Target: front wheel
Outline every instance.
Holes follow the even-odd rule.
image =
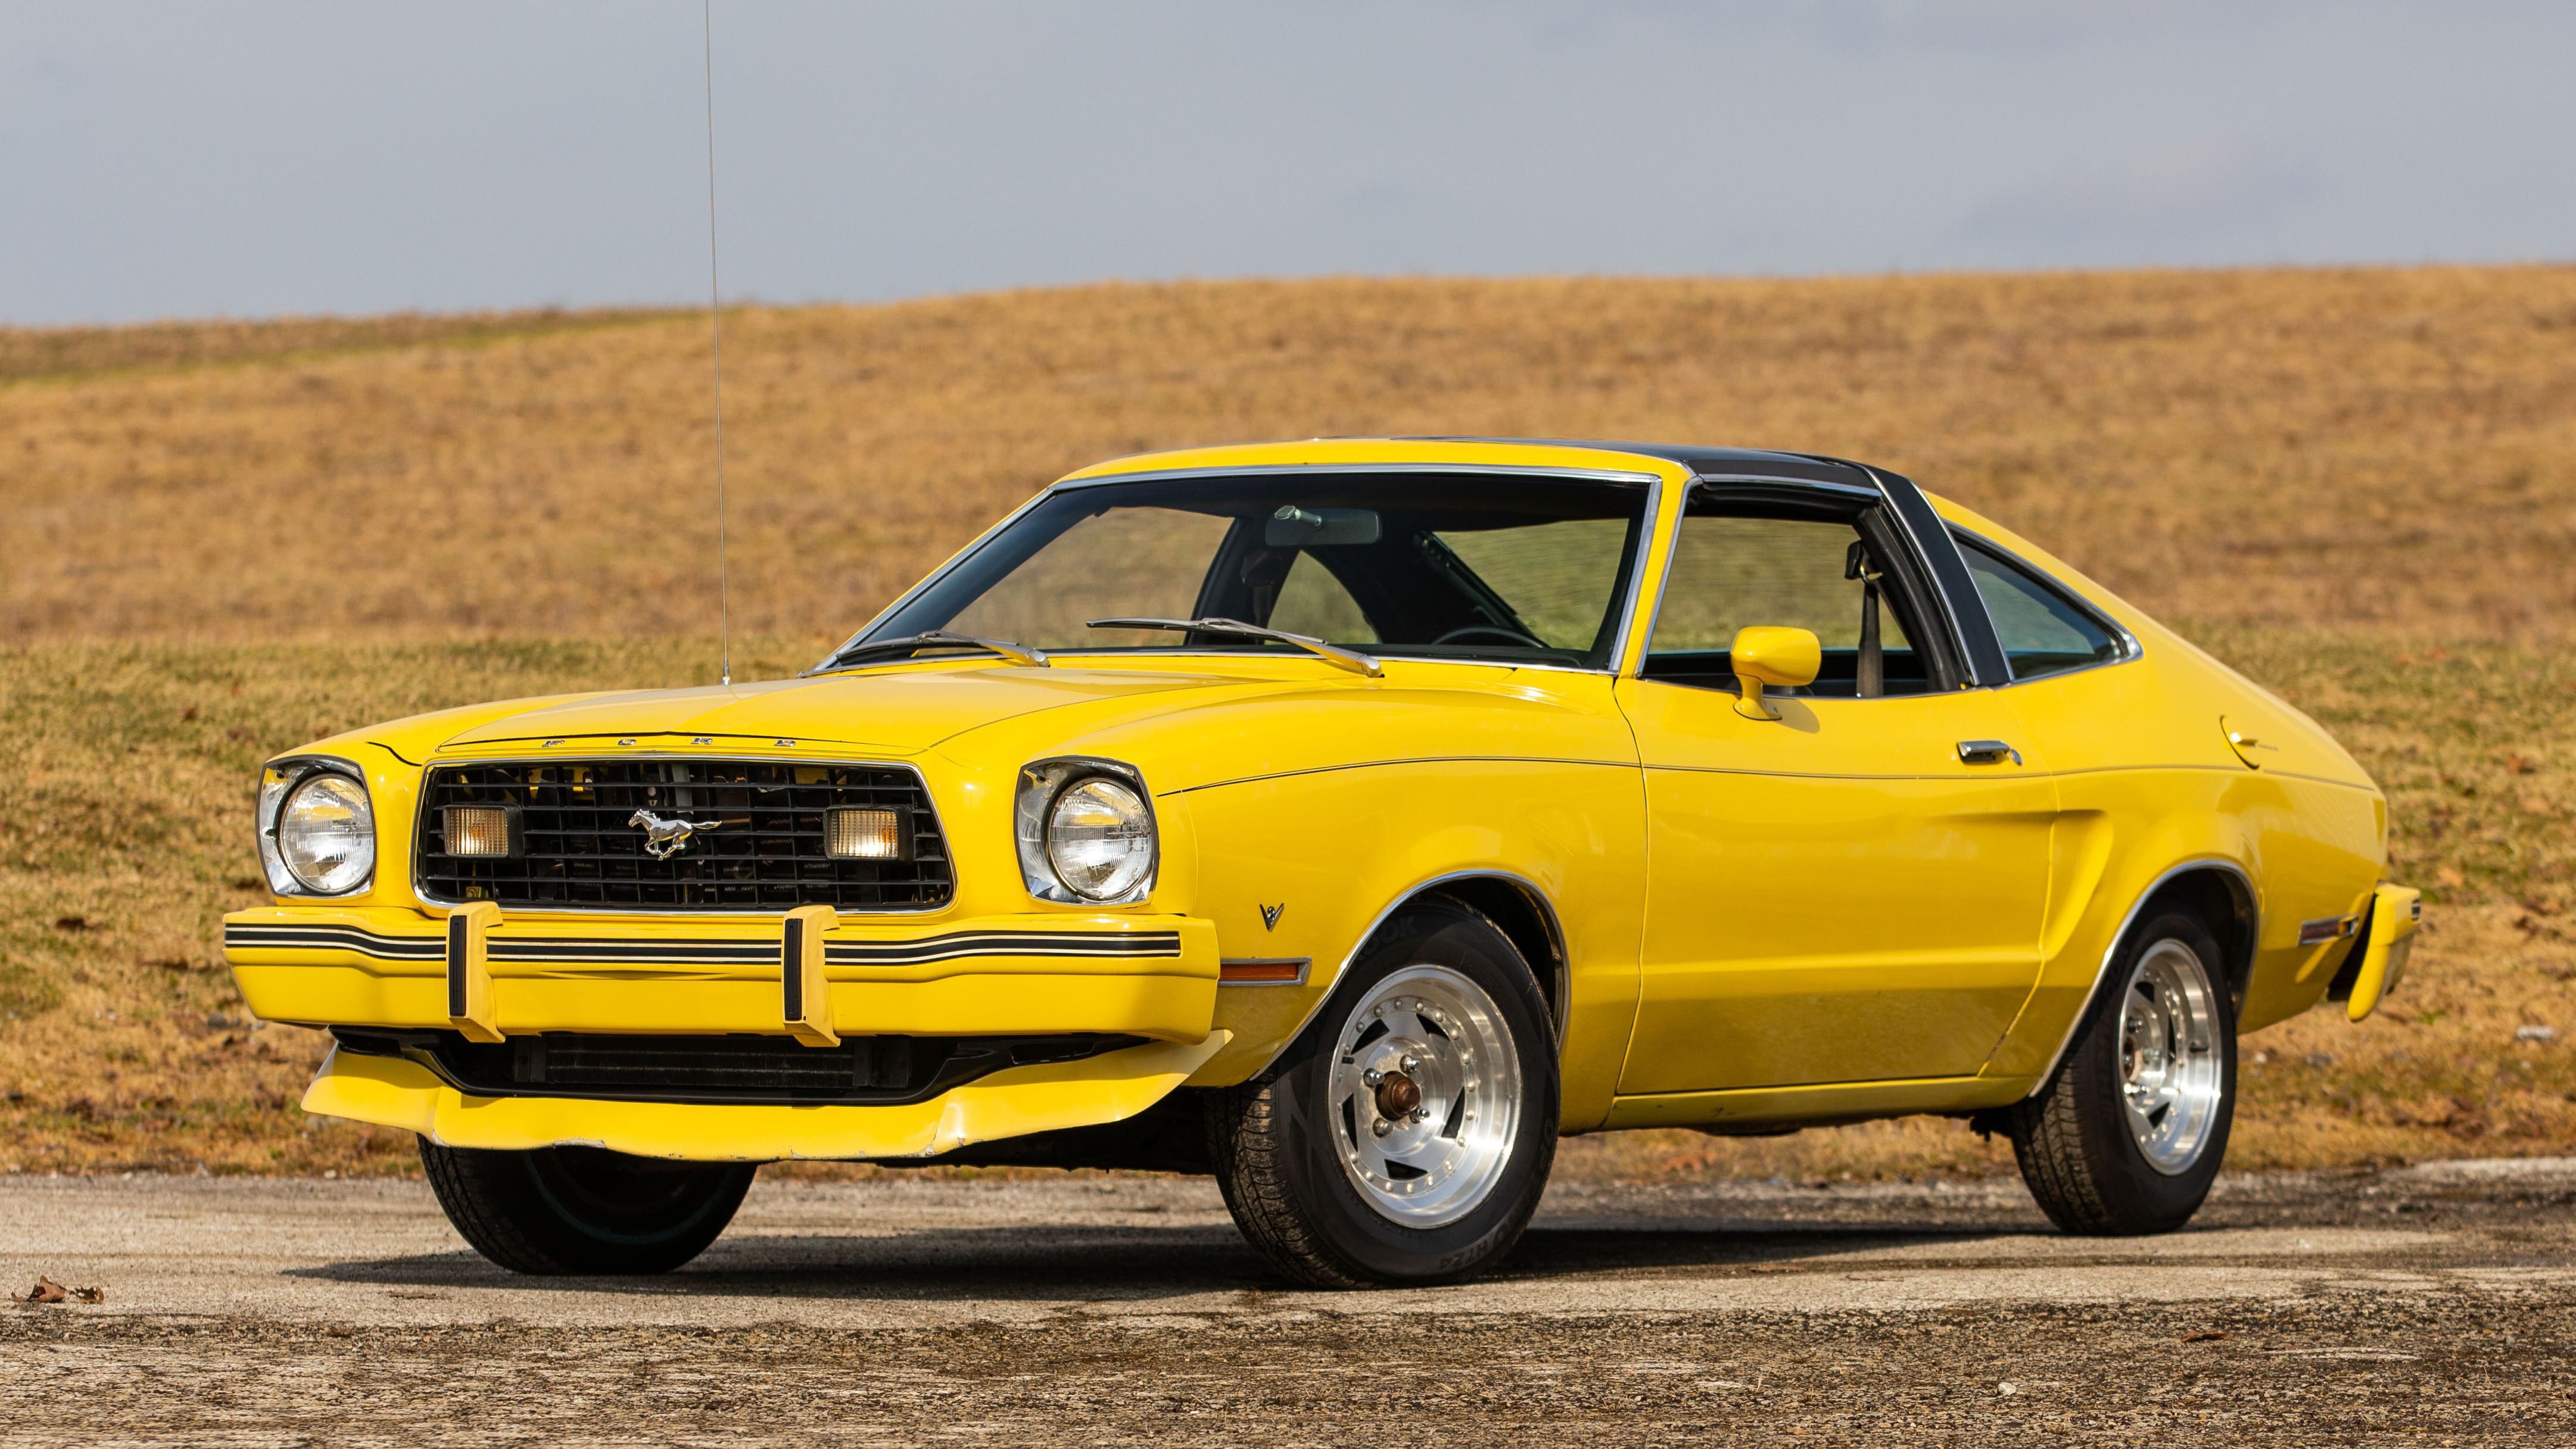
[[[1537,1205],[1552,1162],[1560,1102],[1553,1032],[1535,980],[1510,940],[1481,915],[1453,906],[1429,906],[1406,915],[1352,970],[1311,1026],[1271,1069],[1250,1083],[1214,1094],[1210,1119],[1212,1157],[1227,1204],[1248,1241],[1286,1275],[1312,1286],[1334,1288],[1457,1281],[1490,1268],[1514,1247]]]
[[[675,1269],[701,1253],[731,1221],[756,1172],[753,1164],[666,1161],[579,1146],[510,1151],[448,1148],[422,1138],[419,1145],[425,1173],[447,1217],[472,1247],[497,1266],[524,1274],[653,1274]]]
[[[2235,1018],[2215,939],[2201,919],[2178,911],[2157,916],[2134,931],[2113,965],[2112,990],[2094,1004],[2064,1059],[2041,1092],[2010,1110],[2006,1118],[2022,1175],[2042,1209],[2065,1232],[2103,1236],[2155,1233],[2182,1227],[2203,1202],[2221,1165],[2230,1132],[2236,1084]]]

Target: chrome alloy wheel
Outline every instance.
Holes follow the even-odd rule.
[[[2168,1177],[2188,1172],[2208,1145],[2224,1087],[2220,1034],[2225,1028],[2214,984],[2198,955],[2181,941],[2166,938],[2147,950],[2131,973],[2122,1002],[2119,1043],[2123,1101],[2132,1135],[2149,1166]]]
[[[1328,1081],[1329,1127],[1350,1180],[1374,1212],[1404,1227],[1428,1229],[1458,1221],[1483,1203],[1508,1165],[1519,1124],[1523,1083],[1513,1036],[1498,1006],[1474,980],[1445,966],[1416,963],[1380,980],[1352,1010],[1339,1035]]]

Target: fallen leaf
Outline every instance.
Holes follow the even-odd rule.
[[[43,1304],[61,1303],[66,1301],[67,1291],[63,1286],[44,1276],[40,1276],[32,1290],[22,1301],[30,1303]]]
[[[82,915],[65,915],[55,919],[53,923],[54,929],[70,933],[78,933],[91,929],[90,922]]]
[[[194,704],[184,708],[181,717],[182,721],[192,721],[198,717],[198,709]]]
[[[104,1304],[105,1295],[102,1287],[90,1286],[88,1287],[76,1287],[69,1290],[71,1296],[75,1301],[86,1304]]]
[[[2202,1330],[2183,1335],[2180,1341],[2186,1343],[2217,1341],[2234,1336],[2233,1330]]]

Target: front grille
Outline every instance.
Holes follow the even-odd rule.
[[[947,1038],[892,1036],[851,1036],[833,1047],[812,1048],[786,1037],[756,1035],[658,1036],[563,1033],[515,1036],[499,1044],[474,1043],[451,1031],[388,1031],[338,1027],[333,1033],[343,1048],[362,1055],[402,1056],[426,1063],[462,1092],[479,1097],[528,1096],[709,1104],[891,1105],[921,1101],[1004,1068],[1084,1059],[1141,1042],[1138,1037],[1103,1034]]]
[[[947,903],[955,886],[951,862],[927,792],[915,772],[898,766],[714,759],[571,759],[435,766],[426,779],[416,845],[416,878],[425,897],[444,902],[491,900],[506,908],[573,908],[775,912],[818,903],[849,911],[926,909]],[[826,854],[826,811],[837,807],[884,808],[907,812],[906,859],[835,859]],[[516,854],[502,857],[448,855],[444,809],[455,805],[502,805],[517,812]],[[682,848],[657,861],[647,852],[648,830],[630,821],[638,810],[699,824]]]

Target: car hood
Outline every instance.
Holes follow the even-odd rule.
[[[996,665],[989,667],[914,667],[729,686],[593,695],[489,719],[446,739],[442,747],[460,749],[552,739],[631,738],[665,744],[746,740],[824,742],[902,753],[919,752],[961,732],[1031,713],[1098,701],[1163,694],[1247,682],[1221,675]]]

